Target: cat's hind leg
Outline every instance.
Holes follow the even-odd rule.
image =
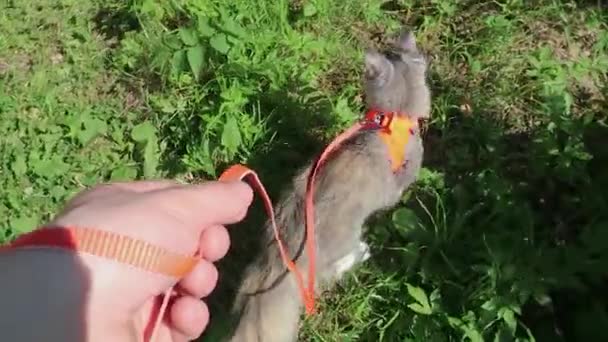
[[[335,278],[339,279],[348,271],[358,264],[363,262],[369,259],[371,255],[368,244],[362,241],[361,241],[356,249],[352,251],[343,257],[337,260],[334,264],[334,268]]]

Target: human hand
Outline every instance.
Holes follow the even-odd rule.
[[[184,255],[192,255],[200,249],[202,259],[189,275],[181,279],[173,279],[164,275],[150,273],[108,260],[85,254],[81,255],[84,264],[90,273],[90,289],[86,311],[88,331],[91,341],[133,341],[141,338],[159,298],[169,288],[176,285],[179,294],[171,303],[161,324],[156,332],[157,342],[179,342],[194,339],[202,333],[209,320],[209,313],[205,304],[198,299],[208,295],[214,288],[218,278],[218,272],[212,263],[223,257],[229,248],[229,237],[224,225],[238,222],[244,217],[253,197],[252,190],[243,182],[210,182],[199,185],[182,185],[168,181],[142,181],[103,185],[78,194],[48,226],[68,226],[99,229],[127,235]]]

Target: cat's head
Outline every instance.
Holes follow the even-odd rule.
[[[368,49],[365,54],[365,76],[364,85],[367,108],[390,111],[400,111],[415,119],[425,119],[430,116],[431,96],[427,81],[427,61],[425,57],[418,49],[415,36],[412,32],[404,30],[393,42],[389,50],[381,52],[373,49]]]

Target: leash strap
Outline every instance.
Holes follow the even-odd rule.
[[[314,189],[316,176],[319,169],[335,149],[346,140],[355,135],[364,126],[360,123],[356,123],[338,136],[327,146],[313,164],[312,169],[307,178],[305,204],[306,247],[309,258],[309,267],[308,288],[306,292],[302,294],[305,298],[306,310],[307,314],[311,315],[316,312],[314,305],[315,301],[314,297],[316,260],[316,244],[314,240],[315,236]]]
[[[303,275],[297,267],[294,261],[288,255],[283,241],[280,236],[276,220],[272,203],[263,185],[258,176],[254,171],[243,165],[238,164],[230,167],[220,176],[219,181],[226,181],[245,180],[260,194],[264,203],[267,214],[270,219],[274,234],[275,239],[278,245],[281,257],[288,270],[294,274],[301,295],[306,307],[307,311],[311,311],[314,305],[314,295],[311,295],[309,287],[308,290],[304,285]],[[311,261],[309,264],[309,276],[314,273],[314,254],[309,254]],[[311,244],[310,243],[307,235],[307,245]],[[312,243],[315,241],[311,239]]]
[[[307,179],[305,206],[306,250],[309,258],[308,267],[308,278],[307,286],[305,286],[304,277],[293,260],[289,257],[284,243],[280,236],[279,230],[276,221],[272,203],[265,189],[256,173],[252,170],[242,165],[235,165],[226,170],[220,177],[220,181],[246,180],[262,197],[269,218],[273,229],[275,239],[277,242],[282,260],[289,271],[293,273],[308,315],[312,315],[316,312],[314,291],[315,287],[316,253],[314,209],[314,182],[319,169],[330,154],[334,150],[347,139],[351,137],[359,131],[363,126],[361,123],[357,123],[336,137],[323,151],[313,164],[312,169]]]

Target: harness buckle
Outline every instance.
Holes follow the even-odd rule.
[[[390,126],[392,122],[394,116],[394,112],[387,112],[381,111],[371,110],[366,113],[362,123],[364,129],[381,129],[385,131],[390,134]]]

